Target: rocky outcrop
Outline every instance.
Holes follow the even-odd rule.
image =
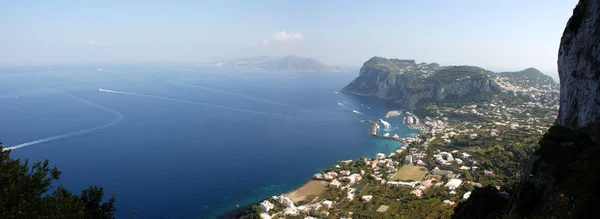
[[[561,85],[560,104],[559,114],[556,123],[567,127],[576,128],[595,126],[594,130],[598,131],[597,127],[600,120],[600,1],[590,0],[580,0],[567,24],[562,36],[558,56],[558,67]]]
[[[600,1],[594,0],[580,0],[567,24],[562,36],[558,56],[558,65],[560,80],[560,105],[559,114],[555,125],[549,129],[540,142],[540,147],[530,161],[534,164],[524,167],[524,173],[509,211],[522,217],[545,218],[583,218],[594,217],[597,207],[600,203],[600,178],[596,175],[600,170],[600,163],[598,159],[600,155],[600,44]]]
[[[345,93],[366,96],[371,96],[394,101],[403,105],[406,109],[415,110],[419,105],[429,102],[466,102],[478,99],[488,94],[499,92],[497,85],[492,79],[493,73],[482,68],[471,66],[450,66],[442,67],[435,63],[422,63],[418,64],[413,60],[388,59],[379,57],[373,57],[364,64],[360,71],[359,76],[341,91]]]

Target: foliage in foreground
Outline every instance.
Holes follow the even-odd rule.
[[[114,195],[107,200],[106,202],[102,203],[104,193],[102,187],[92,186],[82,191],[80,196],[75,195],[61,186],[51,191],[53,182],[58,179],[61,173],[56,167],[52,168],[49,167],[49,161],[37,162],[30,166],[28,160],[12,159],[10,156],[10,150],[4,151],[0,142],[0,218],[114,218],[114,212],[116,212]]]

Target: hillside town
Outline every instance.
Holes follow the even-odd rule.
[[[359,218],[367,216],[406,215],[414,211],[408,211],[409,206],[416,203],[423,204],[424,200],[433,203],[439,214],[449,216],[454,206],[470,198],[472,189],[490,186],[497,190],[499,195],[507,199],[517,184],[521,163],[528,163],[526,154],[531,154],[537,146],[537,140],[551,125],[557,114],[558,104],[558,92],[555,86],[538,86],[538,88],[526,88],[504,81],[502,85],[502,93],[498,94],[489,102],[466,104],[460,106],[440,104],[430,104],[424,117],[409,112],[391,111],[384,117],[402,116],[404,124],[421,132],[417,135],[403,138],[380,131],[376,122],[371,121],[373,135],[401,142],[402,146],[389,154],[379,153],[373,158],[362,157],[357,160],[345,160],[312,176],[313,181],[324,182],[325,188],[308,195],[304,199],[293,201],[284,194],[266,199],[255,206],[255,213],[264,219],[275,218]]]

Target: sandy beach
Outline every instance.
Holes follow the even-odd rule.
[[[285,196],[289,198],[296,203],[305,199],[307,196],[312,195],[318,195],[320,194],[327,189],[327,185],[330,183],[326,181],[316,180],[312,180],[307,183],[301,187],[289,193],[284,194]]]

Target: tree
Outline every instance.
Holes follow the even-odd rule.
[[[465,202],[460,202],[454,209],[454,213],[451,218],[497,218],[502,216],[506,207],[508,202],[498,194],[498,190],[492,186],[489,185],[483,188],[478,188],[472,191],[470,198]]]
[[[60,185],[55,190],[51,190],[54,180],[58,180],[61,173],[56,167],[52,168],[49,167],[49,161],[37,162],[29,167],[29,160],[12,159],[10,156],[10,150],[4,150],[0,141],[0,218],[114,218],[114,214],[117,210],[114,205],[115,201],[114,195],[107,200],[106,202],[102,203],[104,194],[103,187],[91,186],[87,189],[83,190],[80,196],[74,195]]]

